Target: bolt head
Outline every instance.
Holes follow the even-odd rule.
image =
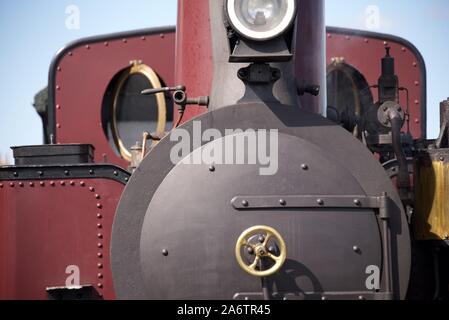
[[[265,241],[265,237],[263,236],[259,236],[258,239],[259,242],[262,243]]]
[[[301,167],[302,170],[307,171],[309,168],[307,164],[302,164]]]
[[[321,206],[324,205],[324,201],[321,199],[317,199],[317,204]]]
[[[360,206],[361,205],[361,201],[358,199],[356,199],[355,198],[354,203],[356,206]]]
[[[211,165],[209,168],[210,173],[211,172],[215,172],[216,169],[215,166]]]
[[[164,256],[168,256],[169,253],[167,249],[163,249],[162,251],[162,255]]]
[[[244,200],[242,202],[242,206],[244,207],[248,207],[249,205],[248,201]]]
[[[254,251],[252,247],[247,247],[247,252],[251,255],[255,254],[254,253]]]
[[[285,200],[284,199],[280,199],[279,202],[281,206],[285,206],[287,204]]]

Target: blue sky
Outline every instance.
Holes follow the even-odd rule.
[[[176,0],[57,0],[0,0],[0,38],[2,42],[0,49],[0,69],[4,73],[0,79],[0,155],[8,155],[11,160],[10,146],[19,145],[40,144],[42,140],[41,122],[31,105],[35,93],[47,85],[48,69],[52,58],[56,52],[68,42],[83,37],[105,33],[176,24]],[[449,29],[449,0],[429,0],[425,1],[395,0],[326,0],[326,15],[327,25],[361,29],[367,29],[365,9],[371,5],[377,6],[380,14],[380,27],[374,31],[390,33],[406,38],[416,45],[426,60],[428,75],[428,138],[434,138],[438,133],[439,102],[449,96],[449,83],[447,75],[449,68],[449,43],[447,36]],[[67,29],[66,24],[67,15],[66,8],[71,5],[76,5],[80,11],[80,29]]]

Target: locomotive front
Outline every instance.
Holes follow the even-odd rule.
[[[182,114],[190,112],[193,103],[208,105],[208,112],[185,123],[162,139],[135,171],[125,190],[116,213],[112,234],[111,257],[114,286],[118,299],[232,299],[243,300],[276,299],[396,299],[405,298],[410,272],[410,235],[401,200],[385,171],[365,146],[340,126],[326,119],[320,114],[325,108],[325,89],[323,1],[311,0],[201,0],[186,4],[180,1],[177,42],[177,82],[183,86],[161,89],[173,92]],[[187,98],[187,92],[193,96],[208,96],[195,99]],[[205,56],[212,56],[212,65],[208,65]],[[296,78],[294,68],[301,70]]]

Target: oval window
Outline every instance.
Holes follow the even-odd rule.
[[[145,131],[162,137],[172,119],[173,114],[167,110],[167,103],[165,95],[161,93],[153,95],[140,95],[144,89],[161,88],[161,81],[156,73],[148,66],[139,62],[133,62],[133,65],[119,73],[112,81],[105,95],[103,110],[103,124],[106,135],[108,139],[119,155],[127,161],[131,161],[131,148],[137,143],[141,143]]]
[[[370,86],[363,75],[355,68],[347,63],[341,58],[334,58],[332,64],[327,67],[327,105],[337,110],[339,115],[344,116],[362,116],[373,103],[373,98]]]

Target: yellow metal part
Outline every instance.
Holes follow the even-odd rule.
[[[283,265],[286,259],[287,253],[285,242],[280,234],[273,228],[266,226],[254,226],[244,231],[237,241],[235,248],[235,253],[238,264],[243,270],[251,275],[258,277],[266,277],[278,272]],[[255,257],[254,261],[250,264],[246,263],[242,255],[242,251],[249,248],[251,249]],[[270,253],[267,247],[270,240],[276,241],[280,252],[279,256]],[[261,265],[262,260],[267,258],[273,260],[275,264],[266,270],[262,270]],[[264,238],[263,243],[253,244],[249,242],[249,238],[262,234]]]
[[[419,240],[449,240],[449,163],[444,161],[444,157],[440,159],[434,159],[430,161],[420,161],[416,173],[415,181],[416,189],[416,208],[414,222],[415,237]]]

